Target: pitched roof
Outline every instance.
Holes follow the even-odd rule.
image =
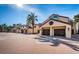
[[[53,15],[49,16],[50,17],[54,15],[56,15],[60,17],[66,18],[70,18],[69,17],[60,15],[58,14],[51,14]]]
[[[56,21],[67,24],[71,25],[70,22],[65,22],[60,20],[52,19],[50,18],[52,15],[57,15],[61,17],[69,18],[70,17],[62,16],[61,16],[57,14],[53,14],[50,16],[48,16],[50,17],[46,20],[40,25],[40,27],[45,24],[49,21],[52,20]]]

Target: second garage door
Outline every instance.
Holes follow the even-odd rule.
[[[50,35],[50,29],[43,29],[42,31],[42,35]]]
[[[57,36],[65,36],[65,29],[54,29],[54,35]]]

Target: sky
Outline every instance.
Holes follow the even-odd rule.
[[[23,4],[25,5],[21,4],[0,4],[0,24],[4,24],[5,23],[9,25],[20,23],[21,24],[26,24],[27,17],[30,12],[36,13],[34,14],[37,15],[38,22],[36,23],[41,23],[47,19],[51,14],[58,14],[64,16],[66,16],[72,19],[73,19],[74,15],[79,14],[79,4]]]

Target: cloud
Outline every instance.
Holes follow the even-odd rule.
[[[45,16],[41,11],[40,13],[40,9],[35,7],[30,6],[32,5],[27,5],[25,4],[21,7],[17,7],[16,3],[14,6],[12,5],[10,5],[12,9],[13,8],[14,10],[18,9],[19,10],[23,10],[27,12],[28,15],[30,12],[36,13],[35,14],[37,17],[39,23],[44,20],[45,20]]]
[[[36,8],[33,7],[29,5],[25,5],[25,7],[23,9],[28,12],[31,12],[36,13],[34,14],[41,18],[42,18],[43,20],[44,16],[40,11],[40,9]]]

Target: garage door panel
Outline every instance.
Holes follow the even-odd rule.
[[[43,29],[42,31],[42,35],[50,35],[50,29]]]
[[[54,29],[54,35],[57,36],[65,36],[65,29]]]

